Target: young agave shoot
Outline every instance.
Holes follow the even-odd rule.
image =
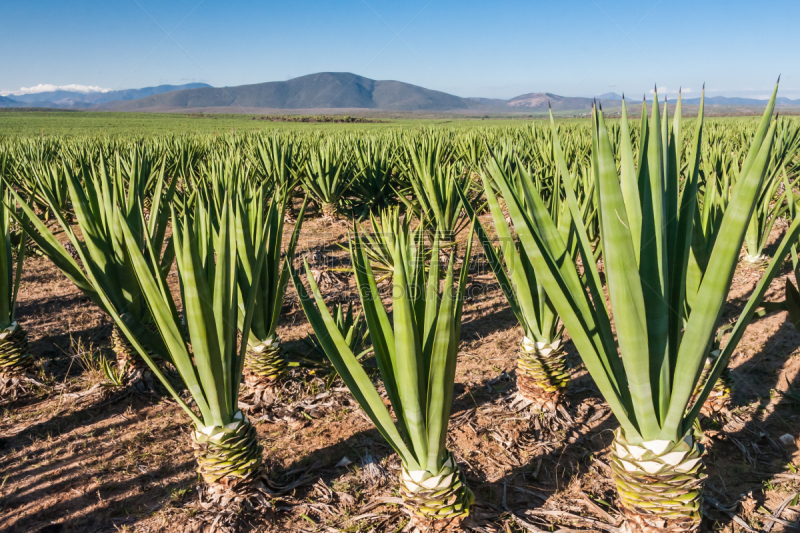
[[[770,122],[776,96],[774,92],[757,132],[709,258],[707,271],[715,274],[703,277],[690,312],[686,313],[686,274],[694,220],[703,127],[703,101],[689,153],[686,178],[681,180],[681,118],[677,112],[672,130],[661,119],[656,99],[650,120],[643,122],[638,172],[635,164],[624,102],[620,131],[621,164],[619,172],[602,110],[592,110],[593,176],[597,186],[600,221],[600,241],[616,335],[613,330],[600,277],[551,115],[551,124],[568,206],[577,231],[583,274],[569,258],[568,248],[534,184],[517,184],[497,164],[489,164],[489,173],[506,201],[522,247],[590,373],[620,423],[611,449],[612,470],[628,532],[698,531],[702,519],[703,447],[694,439],[693,424],[739,337],[733,336],[715,363],[704,388],[691,404],[696,385],[707,356],[729,290],[747,228],[770,158],[775,126]]]
[[[454,253],[450,254],[444,285],[440,291],[440,268],[437,260],[431,262],[426,283],[421,233],[401,225],[402,231],[393,236],[390,243],[393,256],[393,324],[382,303],[361,236],[356,231],[349,247],[359,293],[379,369],[397,419],[396,425],[378,393],[330,313],[306,263],[306,271],[313,295],[312,300],[295,270],[292,277],[304,310],[327,356],[366,413],[401,459],[400,494],[413,515],[413,522],[419,529],[437,531],[455,529],[468,514],[474,498],[452,453],[446,449],[446,433],[451,410],[464,290],[468,268],[468,258],[464,263],[455,286]],[[433,258],[439,257],[437,238],[433,247]],[[471,234],[465,257],[470,258]]]
[[[172,224],[181,294],[186,320],[184,325],[163,271],[150,268],[159,255],[149,240],[143,254],[128,220],[121,213],[117,215],[134,270],[161,337],[196,407],[196,411],[189,407],[160,370],[146,350],[129,329],[126,320],[116,312],[111,313],[116,323],[165,387],[195,424],[191,436],[199,473],[205,482],[207,500],[223,505],[249,497],[258,484],[262,455],[255,428],[237,405],[246,345],[238,346],[237,318],[240,311],[237,283],[237,264],[241,258],[237,250],[236,235],[242,232],[247,222],[239,203],[230,197],[225,200],[217,215],[218,229],[212,223],[208,208],[194,196],[182,216],[172,209]],[[251,260],[254,281],[244,306],[244,320],[241,328],[244,338],[248,337],[258,291],[259,276],[266,254],[266,247],[260,247]],[[264,226],[256,226],[257,239],[263,239]],[[184,328],[188,330],[188,340],[184,334]]]

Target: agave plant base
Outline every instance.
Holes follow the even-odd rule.
[[[338,210],[336,204],[322,203],[320,209],[322,214],[321,218],[324,222],[329,223],[335,223],[338,219]]]
[[[143,393],[155,391],[154,376],[151,370],[127,338],[118,328],[114,327],[112,333],[112,348],[115,354],[117,363],[116,376],[107,376],[116,383],[124,387],[128,387],[138,392]],[[161,360],[153,354],[148,352],[155,360]]]
[[[562,339],[557,339],[551,343],[541,342],[536,342],[525,336],[521,343],[521,349],[517,364],[517,377],[518,397],[514,404],[520,404],[524,407],[530,406],[536,411],[547,413],[555,413],[562,401],[565,392],[569,384],[570,375],[567,369],[565,352]]]
[[[460,528],[461,523],[469,514],[469,509],[474,501],[474,495],[466,483],[463,475],[452,454],[448,452],[448,456],[439,472],[431,473],[425,470],[410,471],[403,465],[400,482],[400,493],[406,506],[413,514],[412,522],[420,531],[451,531]]]
[[[280,339],[277,335],[273,336],[257,345],[248,345],[245,361],[244,382],[248,390],[246,398],[248,403],[240,403],[250,412],[262,410],[273,404],[277,398],[278,390],[286,373],[288,362],[283,354]]]
[[[32,366],[33,361],[29,351],[29,346],[27,340],[27,331],[15,321],[0,333],[0,397],[14,397],[25,388],[25,384],[34,381],[27,376]]]
[[[245,358],[245,377],[249,386],[253,386],[257,383],[272,383],[276,382],[285,375],[288,364],[282,352],[281,340],[277,334],[271,336],[264,341],[254,345],[249,343]]]
[[[681,441],[654,440],[635,445],[628,442],[618,428],[611,450],[611,461],[613,476],[618,492],[621,511],[627,519],[624,530],[628,533],[675,532],[698,532],[702,518],[702,486],[706,476],[702,459],[704,447],[694,439],[692,430]]]
[[[767,262],[769,261],[770,257],[764,254],[754,255],[745,254],[744,258],[744,262],[745,262],[751,265],[755,265]]]
[[[262,447],[259,443],[255,428],[244,413],[239,410],[232,423],[224,426],[209,426],[192,430],[192,441],[199,472],[206,485],[206,499],[213,503],[245,496],[252,488],[253,483],[257,480],[262,462]]]
[[[27,339],[27,331],[15,321],[13,323],[0,332],[0,371],[11,374],[26,372],[32,366],[32,358],[29,352],[29,345]]]

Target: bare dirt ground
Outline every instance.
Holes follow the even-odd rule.
[[[28,331],[44,387],[0,406],[0,532],[211,531],[212,525],[198,504],[198,481],[189,436],[190,421],[167,395],[138,396],[113,390],[80,396],[104,379],[97,364],[101,353],[110,356],[111,321],[76,290],[45,258],[29,258],[22,283],[18,319]],[[607,455],[616,422],[574,353],[571,357],[574,379],[569,395],[571,424],[564,420],[553,431],[544,420],[510,409],[510,392],[514,391],[516,354],[521,331],[490,271],[480,266],[474,274],[465,308],[454,405],[448,442],[463,467],[477,502],[469,525],[477,532],[556,531],[614,531],[619,524]],[[318,373],[298,367],[272,408],[253,414],[264,449],[265,468],[274,487],[280,487],[271,512],[242,515],[239,530],[281,532],[400,532],[409,518],[398,504],[395,482],[399,461],[339,382],[326,392]],[[732,361],[735,411],[726,426],[711,423],[707,432],[707,531],[789,531],[800,513],[794,498],[800,486],[800,455],[793,441],[800,429],[800,336],[781,311],[751,323]],[[300,249],[334,265],[346,257],[336,243],[345,244],[347,227],[309,219],[303,229]],[[290,287],[278,333],[292,354],[309,352],[304,340],[311,331]],[[725,316],[734,318],[760,277],[759,267],[739,266]],[[794,278],[788,265],[773,284],[767,300],[782,300],[785,277]],[[341,300],[349,291],[332,285],[325,292]],[[774,229],[772,241],[778,240],[785,226]]]

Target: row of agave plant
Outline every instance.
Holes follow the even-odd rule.
[[[78,173],[83,162],[98,163],[101,157],[112,162],[117,154],[128,154],[122,161],[132,166],[137,159],[142,162],[142,175],[150,177],[145,191],[152,193],[156,173],[146,167],[163,167],[166,174],[187,181],[196,181],[215,161],[232,153],[240,154],[245,173],[266,184],[269,189],[285,187],[309,197],[321,213],[331,217],[345,215],[365,219],[389,206],[410,204],[416,212],[427,216],[436,183],[443,179],[458,180],[469,189],[475,180],[465,179],[485,165],[491,145],[495,156],[513,168],[520,166],[531,171],[538,180],[552,180],[558,173],[551,128],[531,124],[517,127],[397,129],[371,130],[364,132],[285,132],[208,136],[89,138],[68,138],[0,139],[0,152],[9,159],[9,171],[16,186],[28,192],[37,209],[46,212],[50,209],[37,184],[42,179],[50,185],[61,208],[67,208],[65,166]],[[768,178],[746,245],[750,259],[760,258],[771,221],[783,215],[787,202],[772,202],[782,185],[781,175],[796,175],[793,155],[800,145],[800,122],[783,118],[779,123]],[[708,125],[701,166],[703,175],[714,175],[722,200],[728,196],[724,192],[739,176],[753,130],[752,120],[720,120]],[[574,122],[559,124],[563,152],[571,167],[580,168],[576,182],[591,189],[591,132],[586,124]],[[610,139],[619,163],[621,127],[618,122],[609,125]],[[679,157],[685,162],[694,129],[683,128]],[[642,138],[640,124],[631,124],[629,132],[635,150]],[[440,223],[452,222],[441,216]]]
[[[19,154],[3,151],[0,262],[0,363],[5,387],[14,387],[31,363],[24,329],[13,319],[24,255],[29,247],[48,257],[80,290],[113,319],[117,368],[108,371],[118,382],[158,380],[192,420],[192,446],[210,498],[220,502],[244,498],[259,486],[262,452],[254,426],[238,406],[241,383],[258,390],[281,378],[287,364],[276,329],[290,278],[320,346],[357,401],[401,460],[400,492],[419,529],[455,528],[469,513],[474,497],[446,441],[456,370],[464,298],[474,237],[479,243],[523,331],[517,375],[520,402],[546,413],[560,409],[569,381],[564,349],[566,332],[620,424],[610,451],[614,478],[630,531],[694,531],[702,519],[703,449],[692,428],[787,254],[795,259],[800,222],[797,218],[793,178],[799,131],[791,122],[772,119],[777,88],[755,132],[733,148],[737,134],[718,141],[719,127],[705,131],[702,103],[692,134],[684,133],[679,100],[672,124],[656,102],[634,128],[623,107],[622,119],[611,128],[599,108],[592,111],[587,149],[578,134],[565,137],[551,117],[548,135],[530,128],[532,148],[468,135],[449,143],[434,135],[405,138],[407,163],[381,163],[364,155],[372,177],[389,169],[392,202],[370,207],[370,232],[365,221],[354,223],[348,250],[363,316],[393,417],[353,346],[353,315],[330,311],[308,261],[303,265],[310,293],[293,261],[308,201],[302,202],[288,243],[283,242],[284,224],[299,182],[326,217],[338,197],[325,196],[339,179],[354,187],[357,179],[330,168],[345,149],[342,141],[321,139],[297,167],[297,143],[277,137],[240,141],[259,150],[244,153],[233,138],[221,156],[196,160],[191,147],[172,159],[142,157],[142,146],[129,158],[75,148],[75,160],[20,164]],[[723,347],[716,341],[721,315],[743,245],[749,260],[770,261]],[[785,213],[793,220],[771,259],[761,258],[772,224]],[[391,310],[380,300],[379,281],[392,278]],[[496,236],[487,232],[478,216],[487,208]],[[470,229],[463,251],[454,243],[457,233]],[[376,141],[385,157],[389,144]],[[175,267],[177,288],[168,282]]]

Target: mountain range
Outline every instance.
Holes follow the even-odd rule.
[[[593,98],[563,96],[547,93],[528,93],[510,99],[466,98],[398,81],[388,80],[374,80],[351,73],[325,72],[298,77],[285,81],[277,81],[231,87],[214,87],[201,83],[181,85],[163,85],[138,89],[88,93],[61,91],[0,97],[0,107],[49,107],[73,109],[87,108],[110,111],[252,112],[291,110],[319,111],[326,110],[365,110],[399,112],[424,112],[517,114],[546,112],[550,105],[554,111],[586,112],[596,100],[609,109],[619,108],[623,96],[612,92],[602,94]],[[732,109],[765,106],[765,100],[716,96],[706,98],[706,108]],[[778,107],[800,107],[800,101],[782,97],[777,100]],[[684,98],[683,103],[688,106],[699,105],[700,98]]]
[[[203,83],[191,83],[182,85],[162,85],[137,89],[116,90],[103,92],[84,92],[61,90],[19,95],[9,95],[9,97],[0,97],[0,107],[47,107],[70,108],[88,108],[100,104],[140,99],[149,96],[169,92],[208,87],[211,85]]]

